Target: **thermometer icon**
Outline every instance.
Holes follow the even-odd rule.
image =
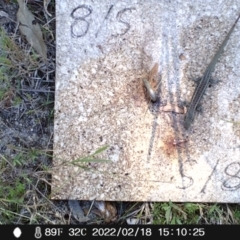
[[[42,237],[41,228],[40,227],[36,227],[35,230],[35,235],[34,233],[35,238],[40,239]]]

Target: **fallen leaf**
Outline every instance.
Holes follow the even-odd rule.
[[[53,16],[48,12],[47,8],[51,0],[44,0],[44,9],[49,16]]]
[[[97,207],[100,212],[100,216],[104,219],[106,223],[112,222],[116,220],[117,212],[117,210],[113,204],[109,202],[97,201],[94,203],[95,207]]]
[[[17,0],[19,4],[19,8],[17,14],[17,18],[20,23],[19,28],[21,32],[25,36],[27,40],[31,45],[40,55],[42,57],[46,60],[47,58],[47,49],[46,45],[43,40],[42,33],[41,29],[39,25],[36,21],[34,16],[29,10],[26,5],[24,0]]]
[[[152,82],[153,80],[156,76],[157,75],[159,66],[158,63],[155,63],[155,64],[151,70],[149,74],[149,82]]]
[[[127,218],[126,221],[128,225],[135,225],[139,224],[140,220],[136,218]]]
[[[166,112],[173,112],[181,114],[184,114],[185,112],[184,108],[182,108],[176,105],[173,105],[169,103],[167,105],[163,106],[160,107],[160,110]]]
[[[7,17],[8,19],[9,15],[7,13],[1,10],[0,11],[0,17]]]
[[[79,221],[80,222],[85,222],[89,221],[89,218],[84,216],[84,213],[78,201],[76,200],[68,200],[68,204],[70,208],[70,210],[75,219]]]
[[[10,88],[4,95],[4,99],[2,101],[4,108],[8,108],[11,107],[12,102],[14,97],[14,92],[13,88]]]

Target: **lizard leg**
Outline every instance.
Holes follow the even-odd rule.
[[[196,111],[202,113],[203,112],[202,105],[200,104],[198,104],[196,108]]]
[[[201,77],[196,77],[198,78],[192,78],[192,81],[196,83],[198,83],[201,79]]]
[[[178,105],[178,106],[182,108],[185,107],[189,107],[190,103],[187,101],[183,101],[179,100]]]
[[[209,81],[209,87],[211,87],[216,84],[220,82],[221,82],[223,81],[216,79],[212,79],[212,77]]]

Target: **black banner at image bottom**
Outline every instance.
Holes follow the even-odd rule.
[[[206,239],[213,236],[216,237],[228,237],[235,234],[238,235],[240,230],[240,225],[1,225],[0,227],[5,239],[43,239],[41,240],[48,239],[74,239],[91,237],[98,238],[118,238],[140,238],[149,239],[154,237],[159,238],[176,238]]]

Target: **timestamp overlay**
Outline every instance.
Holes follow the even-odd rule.
[[[240,202],[240,113],[239,109],[240,95],[240,57],[238,53],[240,48],[240,20],[236,25],[211,77],[221,81],[207,88],[202,100],[202,113],[196,112],[193,122],[188,130],[184,129],[184,107],[182,103],[190,101],[196,85],[191,79],[201,77],[215,53],[239,14],[240,0],[222,0],[220,5],[214,0],[214,8],[210,6],[208,1],[177,0],[173,1],[159,0],[144,1],[140,0],[66,0],[56,2],[56,43],[57,47],[54,124],[54,136],[52,180],[52,199],[94,200],[105,201],[151,201],[196,202]],[[107,149],[100,151],[106,145]]]
[[[101,238],[105,237],[112,238],[147,238],[152,239],[153,237],[162,238],[167,238],[172,239],[173,237],[180,238],[182,237],[187,238],[195,238],[208,239],[212,236],[217,237],[229,237],[229,233],[231,232],[231,235],[238,234],[239,230],[239,226],[235,225],[230,226],[228,225],[221,226],[217,225],[209,225],[205,226],[197,225],[187,225],[183,226],[179,225],[161,225],[157,226],[153,225],[145,226],[141,225],[129,226],[110,226],[89,225],[78,227],[80,226],[65,226],[61,225],[55,226],[35,226],[31,225],[27,226],[20,225],[18,226],[0,226],[2,232],[4,227],[4,235],[8,240],[15,239],[25,239],[29,236],[29,239],[75,239],[92,237],[95,238]]]

